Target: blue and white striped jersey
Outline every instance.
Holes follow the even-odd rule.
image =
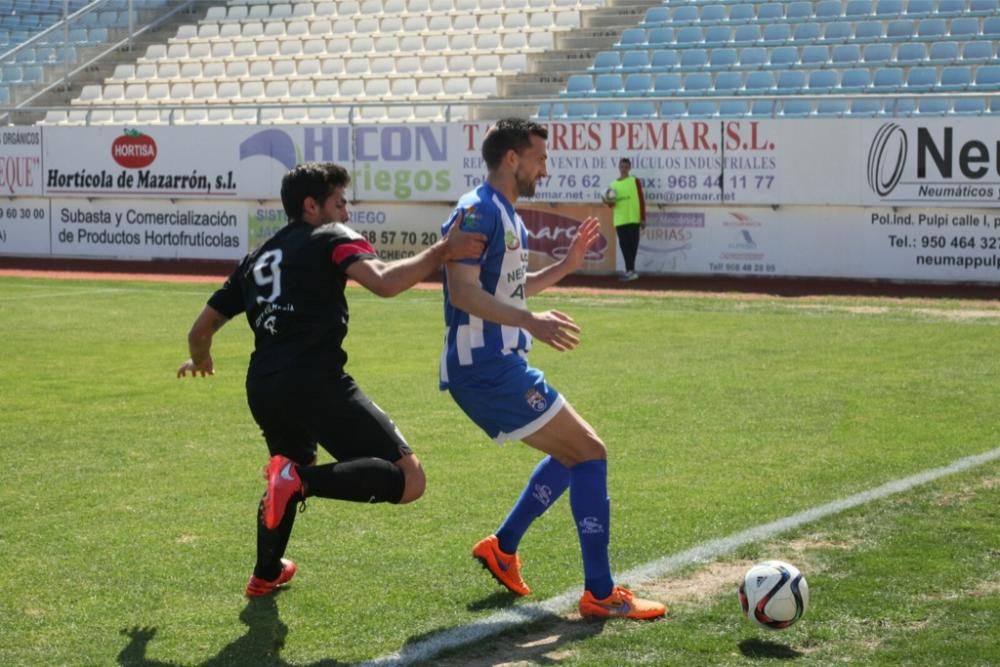
[[[486,249],[480,258],[463,261],[480,267],[480,284],[483,290],[505,303],[527,311],[525,293],[529,252],[527,247],[528,237],[525,225],[507,198],[486,183],[460,197],[454,213],[442,227],[443,235],[457,222],[462,230],[481,232],[487,236]],[[445,389],[452,385],[458,386],[483,374],[484,366],[512,364],[524,365],[526,356],[532,345],[532,336],[520,327],[502,325],[480,319],[454,307],[450,302],[446,276],[444,286],[446,336],[440,371],[440,388]]]

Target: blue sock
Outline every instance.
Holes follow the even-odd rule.
[[[544,513],[564,492],[568,488],[570,481],[570,473],[568,469],[550,456],[547,456],[537,465],[520,497],[496,533],[501,551],[510,554],[515,553],[521,539],[533,521]]]
[[[570,502],[580,541],[585,577],[585,586],[598,600],[609,596],[614,586],[611,572],[608,551],[610,539],[610,501],[607,494],[607,460],[601,459],[586,461],[570,468]]]

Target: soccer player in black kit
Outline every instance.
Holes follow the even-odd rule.
[[[420,462],[390,418],[364,394],[344,368],[347,358],[341,344],[347,333],[348,315],[345,286],[349,277],[380,297],[391,297],[413,286],[447,262],[481,255],[486,237],[478,233],[454,232],[413,257],[390,262],[380,261],[370,243],[343,223],[348,220],[345,189],[351,179],[344,168],[332,163],[307,163],[295,167],[282,178],[281,198],[289,223],[255,251],[248,254],[198,315],[188,335],[190,357],[177,371],[178,377],[214,374],[211,352],[212,337],[228,320],[244,312],[256,339],[246,378],[247,403],[268,445],[267,487],[258,509],[256,565],[244,592],[248,597],[265,596],[290,580],[296,572],[296,563],[283,557],[296,516],[295,503],[312,496],[368,503],[410,503],[422,495],[426,481]],[[332,455],[336,463],[315,465],[317,443]]]

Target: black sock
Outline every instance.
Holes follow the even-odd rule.
[[[398,503],[402,496],[404,488],[404,476],[402,470],[391,462],[377,458],[360,458],[342,462],[299,468],[299,474],[306,487],[308,496],[312,496],[358,502],[371,503],[387,502]]]
[[[268,530],[263,523],[263,496],[258,507],[257,520],[257,559],[254,571],[254,576],[271,582],[278,577],[282,568],[280,560],[285,553],[297,512],[294,499],[290,503],[280,524],[273,530]]]

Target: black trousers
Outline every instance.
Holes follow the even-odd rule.
[[[619,245],[624,259],[626,271],[634,271],[635,267],[635,261],[639,247],[641,227],[639,223],[631,223],[618,226],[615,227]]]

